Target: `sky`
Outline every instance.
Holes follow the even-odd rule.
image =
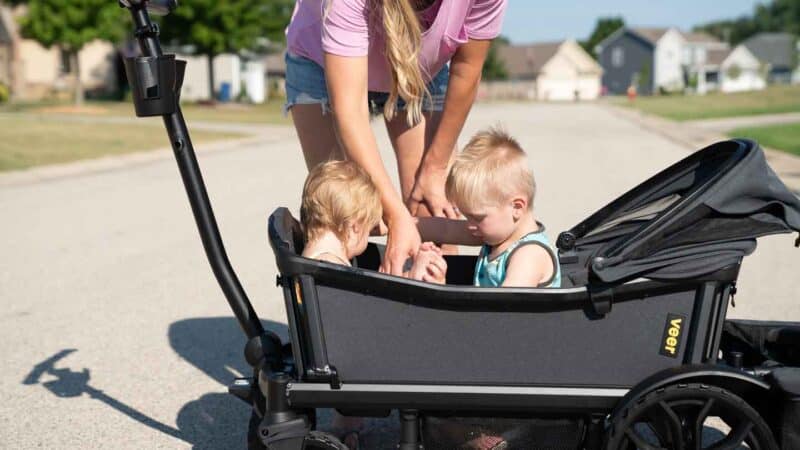
[[[751,13],[756,5],[765,1],[752,0],[593,0],[509,0],[502,33],[511,39],[512,43],[523,43],[561,40],[566,38],[585,39],[591,33],[598,17],[621,15],[629,26],[645,26],[662,27],[675,26],[683,30],[689,30],[695,25],[715,20],[732,18]]]

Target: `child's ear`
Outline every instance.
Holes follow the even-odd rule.
[[[362,225],[354,221],[350,222],[348,222],[347,229],[355,235],[356,235],[360,234],[362,227]]]
[[[521,218],[527,208],[527,203],[528,203],[526,199],[522,197],[514,197],[512,200],[512,206],[514,218],[517,219]]]

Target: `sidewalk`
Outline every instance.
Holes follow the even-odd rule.
[[[691,151],[695,151],[719,141],[730,139],[724,132],[741,126],[752,125],[762,125],[800,121],[800,113],[793,113],[759,116],[753,116],[718,119],[711,119],[683,122],[678,122],[652,115],[646,114],[634,109],[608,104],[604,105],[615,115],[637,124],[644,129],[658,134],[686,148]],[[767,161],[786,185],[800,196],[800,157],[778,150],[762,147],[765,152]]]

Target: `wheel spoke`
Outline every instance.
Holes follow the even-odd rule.
[[[735,450],[739,448],[750,433],[754,425],[752,422],[748,421],[745,423],[739,423],[734,431],[733,429],[726,437],[709,448],[709,450]]]
[[[759,441],[756,437],[751,431],[748,435],[748,437],[745,441],[751,450],[761,450],[761,445]]]
[[[685,450],[685,446],[681,420],[672,408],[664,401],[660,401],[659,405],[667,417],[669,429],[671,449],[674,450]]]
[[[694,421],[693,428],[693,433],[692,440],[694,444],[694,450],[702,450],[703,425],[714,403],[714,399],[712,398],[707,401],[702,408],[697,414]]]
[[[628,438],[634,444],[638,450],[666,450],[665,448],[653,446],[644,441],[633,428],[628,428],[625,430],[625,434]]]

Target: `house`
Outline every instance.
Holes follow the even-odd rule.
[[[559,42],[500,46],[497,54],[504,64],[510,80],[505,84],[510,86],[512,91],[522,92],[522,97],[546,101],[594,100],[600,95],[602,69],[593,59],[575,40],[571,39]]]
[[[728,44],[705,32],[683,32],[684,44],[682,58],[682,64],[685,76],[686,85],[697,93],[702,94],[719,88],[719,69],[723,61],[731,52]]]
[[[264,57],[263,62],[266,68],[267,90],[268,97],[274,96],[285,97],[285,90],[286,68],[285,57],[286,51],[285,49],[278,52],[270,53]]]
[[[692,66],[687,66],[687,75],[696,93],[703,94],[713,91],[732,92],[760,90],[766,87],[766,76],[763,69],[763,64],[742,44],[732,50],[723,48],[708,50],[704,55],[701,62],[695,61]]]
[[[14,20],[11,16],[11,12],[7,7],[0,6],[0,83],[14,90],[13,86],[17,78],[15,71],[17,64],[15,64],[16,53],[14,45],[15,43],[13,32],[14,32]]]
[[[622,27],[602,41],[595,48],[599,63],[603,70],[602,84],[610,94],[625,94],[630,86],[635,86],[638,92],[646,95],[661,91],[681,91],[685,85],[683,66],[685,39],[680,31],[674,28],[634,28]]]
[[[266,99],[265,69],[262,61],[258,59],[247,59],[235,54],[228,53],[215,56],[213,60],[214,76],[214,91],[218,99],[224,90],[227,100],[245,100],[252,103],[263,103]],[[181,101],[206,101],[211,99],[209,76],[209,64],[207,55],[192,55],[186,49],[174,48],[174,52],[177,58],[188,62],[181,91]]]
[[[739,45],[727,53],[720,63],[718,76],[719,82],[719,90],[723,92],[733,92],[757,90],[761,90],[765,88],[767,84],[767,75],[763,69],[763,64],[752,53],[745,45]]]
[[[743,42],[744,46],[763,64],[767,65],[769,82],[782,84],[793,83],[800,83],[800,44],[796,36],[788,33],[764,33],[756,34]]]
[[[24,6],[13,8],[0,5],[0,81],[7,80],[14,98],[22,100],[33,100],[62,95],[67,96],[71,95],[75,81],[75,70],[71,65],[68,55],[56,47],[46,48],[35,41],[21,37],[17,25],[17,18],[25,12]],[[78,54],[81,80],[87,93],[105,94],[115,91],[118,83],[119,63],[116,49],[109,43],[98,40],[86,44]]]

